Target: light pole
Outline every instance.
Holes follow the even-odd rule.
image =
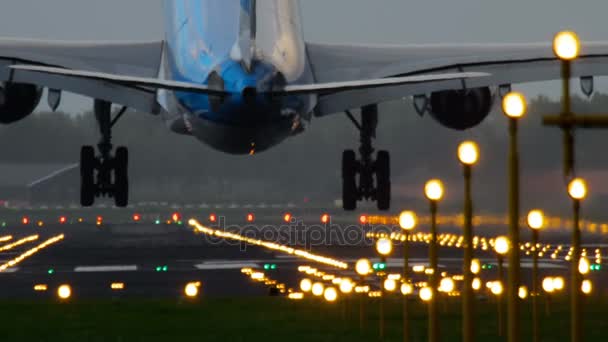
[[[380,339],[383,340],[385,333],[384,310],[384,303],[386,292],[384,284],[384,271],[380,271],[378,274],[380,278],[381,290],[380,306],[379,329]],[[381,263],[386,264],[387,256],[391,255],[392,249],[392,243],[390,239],[386,238],[380,238],[376,243],[376,250],[381,258]]]
[[[575,178],[568,184],[568,192],[573,202],[574,215],[573,220],[574,224],[572,236],[572,249],[571,272],[571,341],[576,342],[580,341],[582,336],[581,321],[581,297],[580,292],[582,281],[582,277],[579,271],[579,267],[581,256],[581,243],[580,220],[580,205],[587,195],[587,183],[581,178]]]
[[[359,259],[355,266],[355,271],[359,276],[361,281],[361,285],[365,283],[365,278],[371,273],[372,267],[371,262],[367,259]],[[359,320],[360,330],[362,333],[365,323],[365,300],[366,296],[362,295],[361,294],[359,304]]]
[[[508,306],[508,342],[517,342],[520,340],[519,317],[519,307],[518,292],[520,284],[520,251],[519,246],[520,242],[519,231],[519,191],[520,187],[519,172],[518,120],[526,114],[527,104],[524,96],[520,93],[513,92],[508,94],[504,97],[502,106],[505,114],[509,120],[509,212],[509,239],[513,246],[509,255],[508,284],[507,288]]]
[[[499,282],[503,288],[505,283],[504,278],[504,273],[503,264],[504,256],[508,254],[510,250],[515,249],[510,247],[510,243],[508,238],[503,236],[495,238],[495,243],[494,248],[497,255],[498,263]],[[498,306],[498,316],[499,336],[503,336],[504,326],[502,298],[502,293],[503,291],[501,287],[500,295],[497,296]],[[506,287],[510,288],[514,284],[510,284]],[[519,290],[519,286],[517,286],[517,297]],[[509,270],[514,266],[509,265]]]
[[[429,252],[430,266],[432,270],[430,277],[431,300],[428,301],[428,338],[429,342],[435,342],[439,341],[439,328],[437,304],[438,276],[438,259],[437,218],[438,202],[444,197],[444,188],[443,184],[440,180],[434,179],[427,182],[424,189],[426,198],[430,201],[431,221],[431,240],[429,248]]]
[[[474,314],[473,291],[472,286],[473,274],[471,271],[471,264],[473,256],[473,227],[472,222],[473,210],[471,184],[472,172],[473,165],[476,164],[479,158],[479,149],[476,143],[471,141],[465,141],[458,148],[458,158],[463,166],[465,186],[464,197],[464,257],[463,270],[464,278],[462,315],[463,313],[463,342],[474,342]]]
[[[404,233],[403,258],[404,264],[403,268],[402,281],[404,285],[409,285],[409,237],[410,231],[416,227],[417,223],[417,217],[415,213],[411,211],[405,211],[400,214],[399,220],[400,226]],[[408,302],[407,293],[403,293],[403,338],[404,342],[408,342],[410,333],[409,332]]]
[[[538,252],[537,247],[539,240],[539,232],[544,226],[545,222],[544,213],[540,210],[531,210],[527,217],[527,222],[529,227],[532,231],[533,260],[532,271],[532,313],[533,335],[533,342],[539,342],[540,338],[539,329],[538,304],[539,289],[538,286]]]
[[[563,92],[562,97],[562,111],[559,118],[564,122],[561,125],[563,133],[564,159],[564,176],[567,183],[574,174],[575,155],[574,148],[574,130],[575,126],[567,121],[574,118],[574,114],[571,109],[571,92],[570,88],[571,70],[571,63],[578,58],[580,50],[580,44],[578,36],[573,32],[565,31],[557,34],[554,39],[553,48],[555,56],[561,60],[561,66],[562,88]]]

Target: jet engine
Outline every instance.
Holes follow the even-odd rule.
[[[0,124],[10,124],[25,118],[33,112],[40,102],[42,92],[42,88],[32,84],[16,83],[5,83],[0,86]]]
[[[464,90],[450,90],[432,93],[430,99],[430,113],[433,118],[442,125],[449,128],[457,130],[465,130],[479,125],[489,114],[493,106],[494,98],[493,92],[487,87]]]

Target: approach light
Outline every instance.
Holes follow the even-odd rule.
[[[210,214],[209,216],[209,220],[211,223],[215,223],[217,222],[217,218],[216,214]]]
[[[552,277],[547,277],[543,279],[542,286],[543,290],[547,293],[552,293],[555,291],[554,282]]]
[[[472,282],[472,286],[473,290],[477,291],[481,289],[482,283],[480,278],[476,277],[477,278],[474,278]]]
[[[312,290],[312,294],[317,297],[323,296],[325,288],[323,284],[319,282],[316,283],[314,283],[311,290]]]
[[[184,294],[189,298],[193,298],[197,297],[199,293],[199,289],[200,283],[192,282],[186,285],[184,289]]]
[[[564,61],[571,61],[579,57],[580,49],[580,41],[576,33],[569,31],[562,31],[555,36],[553,44],[553,49],[556,56],[560,59]]]
[[[59,219],[59,223],[61,224],[65,224],[67,222],[67,218],[65,216],[61,216]]]
[[[509,251],[510,247],[510,243],[507,237],[503,236],[502,236],[495,238],[495,245],[494,247],[496,252],[501,255],[506,255]]]
[[[528,297],[529,293],[528,288],[525,286],[520,286],[518,290],[518,295],[520,299],[524,300]]]
[[[136,213],[136,214],[133,215],[133,221],[138,222],[141,220],[141,215]]]
[[[249,223],[253,223],[255,220],[255,215],[253,213],[249,213],[247,216],[247,222]]]
[[[306,278],[300,281],[300,287],[301,291],[306,293],[311,291],[313,285],[311,280]]]
[[[357,274],[363,277],[369,275],[372,271],[372,267],[371,262],[367,259],[360,259],[356,262],[355,269]]]
[[[346,294],[350,294],[353,290],[354,286],[353,282],[349,279],[343,279],[339,284],[339,288],[341,293]]]
[[[443,198],[444,194],[444,186],[441,180],[435,179],[428,181],[425,186],[425,195],[429,200],[434,201],[439,201]]]
[[[405,211],[400,214],[399,219],[399,223],[401,228],[407,231],[413,230],[416,226],[417,224],[417,217],[415,213],[411,211]]]
[[[475,142],[471,141],[465,141],[459,145],[458,150],[458,157],[460,162],[465,165],[470,166],[476,164],[479,158],[479,147]]]
[[[542,229],[544,226],[545,222],[544,213],[540,210],[534,210],[530,211],[527,217],[527,221],[528,225],[531,229],[538,230]]]
[[[575,178],[569,183],[568,188],[568,192],[571,198],[575,200],[583,200],[586,198],[588,189],[587,185],[585,180],[581,178]]]
[[[427,302],[433,299],[433,292],[431,288],[429,287],[423,287],[419,292],[419,297],[420,297],[422,301]]]
[[[332,303],[336,301],[338,297],[338,293],[336,289],[333,287],[329,287],[325,289],[323,293],[324,298],[327,302]]]
[[[392,251],[392,241],[386,238],[379,238],[376,244],[376,249],[379,254],[383,256],[388,256]]]
[[[412,294],[413,292],[413,287],[411,284],[407,283],[403,283],[400,288],[402,295],[407,296]]]
[[[481,263],[479,259],[475,259],[471,260],[470,270],[471,272],[472,273],[476,275],[480,273],[481,269]]]
[[[591,293],[593,289],[593,285],[591,281],[589,280],[583,280],[582,284],[581,285],[581,291],[586,295],[590,294]]]
[[[441,279],[440,284],[439,291],[446,293],[449,293],[454,291],[455,287],[455,283],[453,279],[451,278],[446,278],[448,277]]]
[[[72,294],[72,290],[70,286],[66,284],[62,285],[58,288],[57,293],[58,297],[63,300],[66,300],[70,298]]]
[[[502,106],[504,114],[511,119],[517,119],[522,117],[526,114],[527,108],[527,103],[525,98],[523,94],[516,92],[512,92],[508,94],[503,98]]]
[[[496,281],[492,283],[491,291],[494,295],[499,296],[503,294],[504,290],[504,289],[503,285],[501,281]]]
[[[28,225],[30,222],[29,218],[27,217],[23,217],[21,221],[23,225]]]
[[[552,279],[553,287],[554,291],[560,291],[564,289],[565,285],[565,281],[563,277],[555,277]]]
[[[330,222],[331,219],[329,214],[323,214],[321,217],[321,222],[322,224],[326,224]]]
[[[585,257],[581,257],[579,261],[578,270],[580,274],[585,275],[589,273],[590,271],[590,265],[589,260]]]
[[[391,279],[386,279],[383,284],[384,289],[389,292],[394,292],[397,288],[397,283],[395,280]]]

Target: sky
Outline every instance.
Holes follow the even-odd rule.
[[[302,0],[301,4],[304,20],[305,38],[311,41],[334,43],[406,44],[411,43],[465,43],[550,41],[555,32],[566,28],[576,30],[583,40],[608,40],[608,26],[605,19],[608,8],[608,2],[589,0],[574,1],[566,0],[513,0],[507,1],[485,0],[429,0],[423,1],[387,0]],[[3,0],[2,7],[6,10],[0,11],[0,35],[4,36],[49,39],[86,40],[142,40],[163,39],[162,5],[160,0],[56,0],[50,1],[28,0]],[[81,110],[88,106],[89,102],[75,97],[66,97],[61,108],[65,110]],[[545,84],[530,86],[530,91],[539,92],[546,88]]]

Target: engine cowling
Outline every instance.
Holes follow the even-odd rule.
[[[42,92],[42,88],[32,84],[16,83],[6,83],[1,86],[0,91],[0,124],[9,124],[23,119],[33,113],[33,112],[40,102]]]
[[[430,113],[432,117],[442,125],[449,128],[457,130],[464,130],[472,128],[480,124],[489,114],[492,109],[494,100],[493,92],[488,87],[465,90],[450,90],[432,93],[430,99]]]

